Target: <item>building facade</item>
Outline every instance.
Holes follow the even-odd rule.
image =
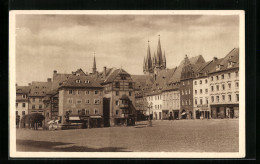
[[[28,100],[28,95],[30,90],[29,86],[17,86],[16,84],[16,118],[17,118],[16,122],[16,126],[19,127],[20,127],[20,121],[22,118],[24,116],[28,114],[29,105]]]
[[[162,120],[167,118],[169,113],[167,112],[169,111],[163,111],[162,105],[163,103],[162,96],[162,92],[157,90],[158,91],[155,91],[148,93],[146,97],[147,103],[147,107],[148,109],[146,111],[148,116],[149,114],[149,107],[150,109],[150,115],[152,115],[151,117],[155,120]]]
[[[88,76],[75,75],[69,77],[67,81],[64,81],[61,85],[58,90],[59,114],[59,119],[61,124],[74,123],[83,123],[83,126],[88,127],[99,127],[103,126],[103,87]],[[52,105],[54,106],[55,104],[53,101]]]
[[[239,49],[235,48],[228,54],[217,64],[215,68],[214,68],[209,72],[210,98],[211,117],[214,118],[238,118],[239,116]]]

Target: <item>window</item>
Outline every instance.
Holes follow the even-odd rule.
[[[214,77],[213,79],[213,75],[211,78],[211,81],[213,81]]]
[[[18,107],[18,103],[16,103],[16,107]]]
[[[79,104],[83,103],[82,102],[82,99],[77,99],[76,103]]]
[[[189,90],[189,95],[190,93],[190,88]]]
[[[121,80],[126,80],[126,77],[125,76],[121,76]]]
[[[187,106],[188,102],[186,99],[186,104]]]
[[[194,85],[197,85],[197,81],[196,82],[195,80]]]
[[[208,93],[208,89],[205,89],[205,93],[207,94]]]
[[[224,74],[220,77],[222,77],[223,80],[224,78]]]
[[[214,86],[211,86],[211,91],[214,91]]]
[[[208,81],[207,80],[206,78],[205,81],[206,85]]]
[[[189,98],[189,105],[191,105],[191,100]]]
[[[186,96],[188,92],[187,91],[186,89],[185,92]]]
[[[229,88],[230,90],[231,88],[231,83],[228,84]]]
[[[116,96],[119,96],[119,91],[116,91]]]
[[[69,90],[69,94],[73,94],[73,90]]]
[[[90,104],[90,100],[88,98],[86,101],[86,104]]]
[[[219,80],[219,76],[216,76],[216,80]]]
[[[39,109],[42,109],[42,105],[39,105]]]
[[[98,109],[94,109],[94,114],[99,114],[99,110]]]
[[[78,109],[78,115],[81,115],[81,111],[82,110]]]
[[[208,98],[206,98],[206,104],[208,104]]]
[[[22,95],[23,98],[27,98],[27,96],[26,95]]]
[[[46,115],[47,118],[49,118],[49,112],[47,112]]]
[[[231,96],[232,95],[228,95],[229,102],[230,101],[232,101]]]
[[[236,94],[236,101],[239,101],[239,94]]]
[[[129,88],[133,88],[133,86],[131,82],[129,84]]]
[[[216,96],[216,101],[219,102],[219,96]]]
[[[89,109],[86,109],[86,115],[89,115],[90,113]]]
[[[100,104],[100,100],[99,99],[95,99],[94,102],[95,106],[96,105]]]
[[[34,97],[32,101],[35,102],[35,98]]]
[[[90,91],[85,91],[85,94],[88,95],[90,94]]]
[[[32,109],[35,109],[35,105],[32,105]]]
[[[197,94],[197,90],[195,90],[195,94]]]
[[[95,90],[95,91],[96,96],[99,92],[100,91]]]
[[[116,88],[120,88],[120,83],[118,82],[116,82],[115,85]]]
[[[184,90],[182,90],[182,95],[184,95]]]
[[[225,101],[225,95],[222,95],[222,100]]]
[[[231,73],[228,73],[228,78],[231,78]]]
[[[216,90],[219,91],[219,85],[216,85]]]
[[[183,85],[185,85],[185,82],[183,82]]]
[[[130,96],[132,96],[132,92],[130,90],[129,95]]]
[[[200,80],[200,84],[202,84],[202,80]]]
[[[211,96],[211,101],[214,102],[214,96]]]
[[[116,115],[119,115],[119,110],[116,110]]]
[[[200,104],[203,104],[203,99],[200,99]]]
[[[72,104],[73,103],[73,99],[70,98],[67,100],[69,104]]]
[[[116,99],[115,103],[118,107],[119,105],[119,101],[117,100]]]
[[[222,90],[225,90],[225,84],[222,84]]]
[[[85,80],[84,82],[89,84],[91,82],[89,80]]]
[[[200,90],[200,94],[202,94],[203,93],[201,88]]]
[[[236,88],[239,88],[239,84],[240,83],[236,82]]]
[[[197,106],[197,99],[195,99],[195,103]]]
[[[25,114],[25,111],[22,111],[22,116],[26,115]]]
[[[237,72],[235,72],[237,78],[239,75],[239,73]]]
[[[162,109],[162,105],[160,105],[160,109]]]
[[[76,83],[80,83],[82,82],[78,79],[77,78]]]
[[[18,111],[16,111],[16,115],[18,115]]]
[[[188,81],[187,83],[189,86],[190,82],[190,81]]]
[[[81,113],[82,115],[86,115],[85,109],[82,109]]]
[[[182,105],[184,105],[184,101],[182,99]]]

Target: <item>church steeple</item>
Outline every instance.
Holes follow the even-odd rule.
[[[95,51],[94,54],[94,59],[93,63],[92,72],[94,75],[96,72],[96,64],[95,55]]]
[[[165,52],[164,50],[163,61],[163,68],[166,68],[166,61]]]
[[[162,53],[160,39],[160,35],[157,36],[159,36],[157,50],[157,64],[156,65],[160,67],[160,65],[161,67],[163,63],[162,58]]]
[[[147,71],[146,70],[146,60],[144,56],[143,67],[143,72]]]
[[[153,70],[152,69],[152,62],[150,48],[149,41],[148,39],[148,43],[147,54],[147,64],[148,70],[147,71]]]

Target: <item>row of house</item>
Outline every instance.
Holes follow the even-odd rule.
[[[150,71],[150,78],[146,77],[146,81],[142,82],[141,77],[134,78],[141,89],[136,90],[136,106],[145,113],[149,115],[149,111],[152,118],[156,120],[167,119],[185,119],[216,118],[239,118],[239,48],[234,48],[224,57],[219,59],[215,57],[210,61],[206,62],[202,55],[197,56],[190,58],[186,55],[185,57],[178,67],[171,69],[165,67],[155,68],[157,71]],[[159,39],[157,52],[161,53],[161,48],[160,41]],[[144,67],[144,76],[147,76],[147,70],[152,70]],[[149,49],[146,57],[149,59]],[[146,62],[144,66],[148,65]]]
[[[235,48],[224,57],[219,59],[215,57],[210,61],[206,62],[202,55],[197,56],[190,58],[186,55],[185,57],[177,67],[168,69],[166,65],[166,57],[162,55],[161,41],[159,37],[156,55],[151,59],[150,47],[148,42],[147,56],[144,61],[143,71],[145,75],[131,75],[121,68],[111,68],[103,67],[102,71],[98,72],[96,68],[96,61],[94,56],[92,73],[85,73],[81,68],[69,74],[59,73],[54,69],[52,78],[48,78],[46,82],[38,82],[34,81],[26,86],[16,86],[16,115],[20,117],[32,113],[40,113],[45,116],[45,123],[51,120],[59,120],[60,125],[69,122],[76,123],[80,122],[89,127],[111,126],[131,124],[135,124],[136,116],[144,114],[156,120],[171,119],[227,118],[239,117],[239,49]]]

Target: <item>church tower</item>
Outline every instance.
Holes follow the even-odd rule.
[[[148,74],[152,72],[153,72],[152,66],[151,51],[150,50],[149,39],[148,42],[147,54],[146,61],[144,58],[144,71],[143,69],[144,74]]]

